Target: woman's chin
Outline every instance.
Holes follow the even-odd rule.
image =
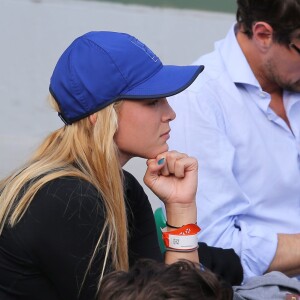
[[[167,144],[163,145],[165,146],[158,148],[160,149],[154,149],[156,150],[145,154],[145,157],[143,158],[149,159],[153,159],[157,158],[157,156],[168,151],[169,148]]]

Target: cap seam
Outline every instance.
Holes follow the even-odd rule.
[[[70,82],[74,89],[76,93],[75,95],[77,95],[76,100],[76,101],[83,110],[87,110],[88,108],[88,104],[86,101],[84,96],[82,95],[80,86],[76,82],[76,81],[80,82],[74,77],[80,78],[79,77],[76,71],[72,65],[72,64],[70,65],[71,75]],[[69,53],[70,56],[72,52],[73,52],[74,46]],[[79,100],[81,101],[78,101]]]
[[[113,64],[117,69],[121,75],[122,77],[125,81],[128,87],[129,82],[128,84],[128,82],[118,66],[114,61],[109,52],[95,42],[91,39],[87,37],[82,38],[85,39],[89,41],[94,46],[99,50],[106,53],[109,58]]]

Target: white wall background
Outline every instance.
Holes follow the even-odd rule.
[[[223,37],[234,20],[234,15],[177,9],[154,8],[132,5],[66,0],[0,0],[0,153],[0,179],[23,163],[47,134],[62,125],[61,121],[48,105],[47,100],[49,79],[57,59],[68,45],[78,36],[86,32],[94,30],[105,30],[126,32],[135,36],[148,45],[161,59],[164,63],[173,64],[189,64],[202,54],[212,50],[214,41]],[[144,159],[134,159],[125,166],[134,175],[142,182],[145,165]],[[160,204],[157,198],[145,187],[154,209]]]

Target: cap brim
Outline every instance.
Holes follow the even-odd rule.
[[[190,85],[191,85],[200,73],[204,70],[204,66],[179,66],[165,65],[153,76],[137,86],[121,95],[119,98],[131,99],[139,99],[162,98],[171,96],[179,93],[184,90]]]

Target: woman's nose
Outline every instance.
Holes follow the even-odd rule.
[[[164,108],[163,121],[167,121],[169,122],[175,119],[176,118],[176,114],[175,112],[169,104],[167,100],[167,99],[162,100],[164,101]]]

